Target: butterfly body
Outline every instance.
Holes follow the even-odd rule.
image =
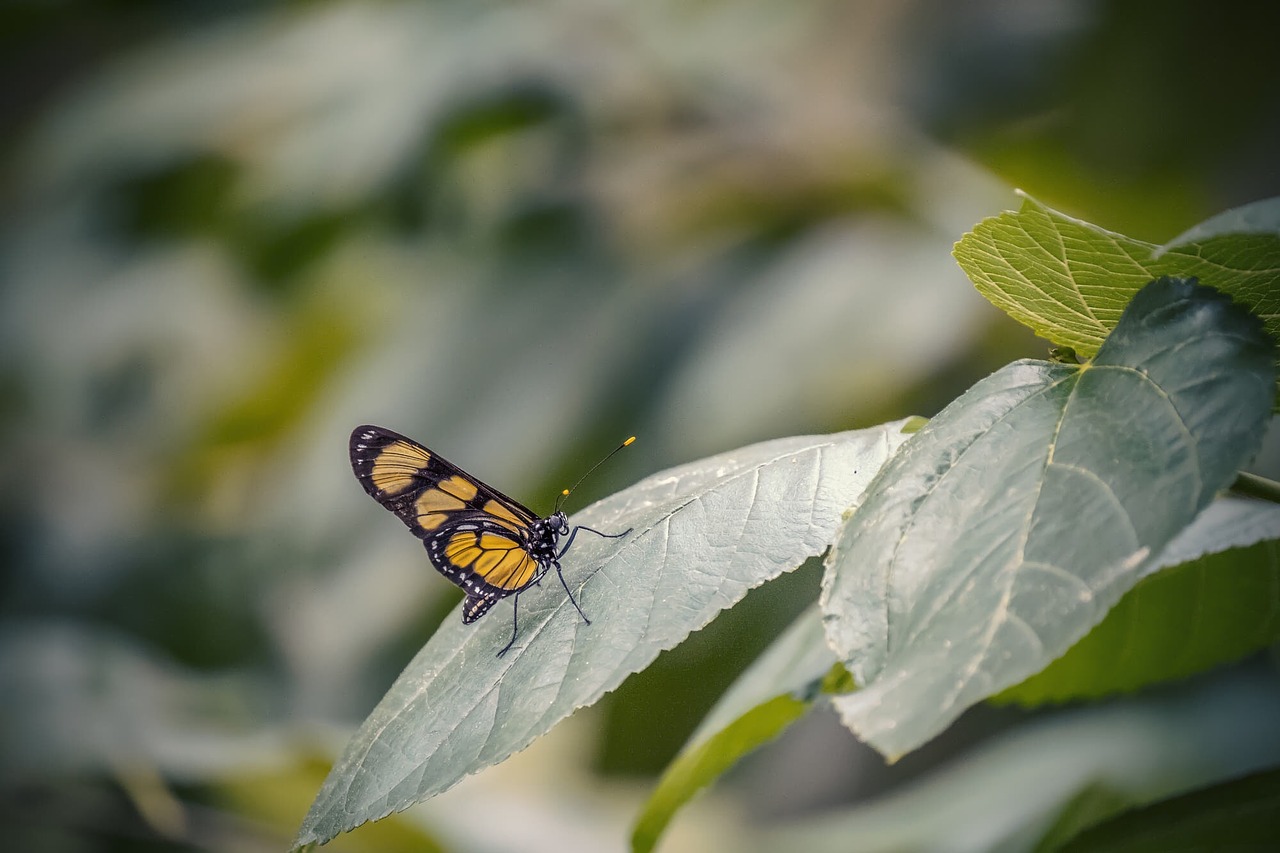
[[[607,535],[585,527],[570,528],[565,513],[558,511],[543,519],[517,501],[486,484],[409,438],[379,427],[364,424],[352,432],[349,448],[353,471],[369,495],[400,518],[415,536],[423,540],[430,562],[447,579],[462,589],[466,596],[462,614],[463,623],[475,622],[504,597],[515,596],[540,581],[547,572],[554,568],[576,609],[582,613],[564,581],[559,561],[580,529]],[[499,654],[505,653],[515,641],[515,626],[511,641]],[[562,548],[560,540],[569,537]]]
[[[558,566],[558,544],[562,531],[567,532],[567,520],[562,517],[537,518],[514,540],[509,529],[480,518],[458,521],[452,528],[454,534],[447,538],[437,536],[425,540],[429,558],[434,566],[448,579],[463,589],[468,597],[462,615],[463,623],[471,623],[479,619],[498,601],[507,595],[516,594],[539,582],[550,568]],[[465,567],[474,564],[479,560],[460,562],[477,550],[481,551],[479,559],[492,555],[491,560],[505,556],[520,564],[503,584],[486,580],[482,572]],[[518,551],[523,551],[528,557],[518,557]]]

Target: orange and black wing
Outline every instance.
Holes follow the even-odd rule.
[[[515,540],[506,529],[485,519],[472,519],[448,526],[441,534],[425,541],[430,559],[440,572],[466,592],[467,600],[463,612],[463,623],[473,622],[483,615],[500,599],[521,591],[539,580],[549,567],[530,553],[527,540]]]
[[[380,427],[365,425],[353,431],[350,441],[350,459],[355,476],[373,498],[400,517],[415,535],[425,539],[451,521],[469,514],[484,515],[518,535],[529,530],[538,517],[521,504],[497,491],[411,439]]]
[[[376,426],[366,425],[354,429],[350,441],[350,459],[355,476],[373,498],[397,515],[424,544],[432,563],[445,577],[463,589],[468,598],[463,614],[464,622],[474,622],[503,597],[516,593],[540,579],[548,567],[531,553],[531,544],[543,526],[531,511],[411,439]]]

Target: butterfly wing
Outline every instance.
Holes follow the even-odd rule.
[[[518,535],[528,532],[539,518],[532,511],[409,438],[379,427],[364,425],[353,431],[350,441],[350,458],[354,473],[371,497],[399,516],[416,536],[425,539],[450,521],[471,513],[488,518]]]
[[[373,498],[398,516],[414,534],[423,540],[431,562],[446,578],[463,589],[467,596],[462,621],[475,622],[501,598],[518,592],[539,580],[548,567],[533,556],[529,545],[541,527],[537,516],[518,502],[502,494],[411,439],[380,427],[365,425],[354,429],[350,441],[350,459],[355,476]]]
[[[464,589],[467,599],[463,612],[463,623],[475,622],[501,598],[521,591],[541,579],[549,566],[538,560],[528,551],[527,541],[514,539],[506,528],[485,519],[473,519],[446,526],[439,535],[426,540],[426,547],[433,564],[449,579]]]

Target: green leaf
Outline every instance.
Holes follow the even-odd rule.
[[[1254,202],[1223,212],[1189,229],[1165,245],[1165,249],[1204,243],[1213,238],[1231,235],[1251,235],[1273,237],[1280,235],[1280,198],[1272,198]]]
[[[977,744],[944,767],[915,778],[877,798],[796,821],[754,828],[757,850],[815,853],[895,853],[931,850],[1015,851],[1032,849],[1051,834],[1060,844],[1113,807],[1145,804],[1280,764],[1280,681],[1263,665],[1230,668],[1125,701],[1077,706],[1030,718]]]
[[[938,734],[966,708],[1042,669],[1098,623],[1170,541],[1257,450],[1272,402],[1274,350],[1256,318],[1209,288],[1162,279],[1141,290],[1093,362],[1082,366],[1025,361],[1006,367],[974,386],[934,419],[883,468],[829,556],[822,600],[829,639],[863,690],[833,700],[846,724],[881,752],[895,758]]]
[[[1229,498],[1215,501],[1167,547],[1152,568],[1161,570],[1140,580],[1084,639],[1039,673],[994,697],[993,701],[1035,706],[1041,703],[1096,698],[1194,674],[1261,649],[1280,639],[1280,505]]]
[[[500,603],[488,617],[469,627],[451,617],[407,667],[352,740],[307,814],[294,845],[325,841],[345,830],[405,808],[451,787],[463,777],[508,758],[576,709],[594,702],[744,596],[748,590],[822,552],[834,538],[845,513],[892,452],[906,439],[901,422],[861,431],[781,439],[733,451],[660,473],[583,511],[574,521],[607,532],[631,530],[622,540],[580,535],[563,561],[565,577],[592,624],[584,624],[554,580],[520,597],[520,638],[510,654],[497,658],[510,633],[510,601]]]
[[[773,739],[808,710],[810,702],[781,694],[750,710],[702,743],[682,751],[666,770],[633,829],[631,850],[643,853],[653,850],[675,812],[703,788],[736,763],[739,758]]]
[[[1056,849],[1062,853],[1104,853],[1111,851],[1164,853],[1173,850],[1274,850],[1280,835],[1280,769],[1273,769],[1203,789],[1125,813],[1104,823],[1091,827]]]
[[[776,737],[808,710],[837,659],[826,643],[816,606],[805,611],[735,682],[713,708],[660,779],[635,824],[632,836],[633,851],[651,851],[675,813],[701,790],[748,753]]]
[[[1062,808],[1057,817],[1035,847],[1033,853],[1050,853],[1083,830],[1122,812],[1135,804],[1132,796],[1105,783],[1095,782],[1085,786]]]
[[[1193,277],[1227,294],[1261,316],[1271,337],[1280,339],[1280,197],[1227,212],[1196,226],[1163,247],[1119,235],[1053,210],[1026,195],[1020,210],[985,219],[955,245],[954,256],[981,294],[1006,313],[1057,345],[1072,347],[1084,358],[1096,353],[1135,293],[1149,281],[1162,276]]]

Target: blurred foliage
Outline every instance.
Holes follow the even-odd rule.
[[[1092,221],[1159,243],[1218,210],[1280,192],[1275,158],[1280,68],[1260,62],[1278,12],[1239,5],[1014,2],[612,3],[85,3],[8,3],[0,29],[0,228],[0,509],[0,665],[6,695],[0,802],[24,849],[278,849],[300,821],[306,797],[266,814],[262,778],[312,779],[456,599],[413,541],[392,528],[350,478],[344,448],[350,427],[368,420],[417,437],[538,510],[623,434],[641,441],[582,487],[583,503],[665,466],[765,437],[865,426],[915,412],[928,415],[1001,363],[1044,349],[977,296],[950,259],[950,244],[981,218],[1013,204],[1012,185]],[[666,763],[719,691],[817,592],[808,568],[763,588],[588,714],[549,787],[570,800],[598,795],[599,821],[553,802],[518,810],[527,829],[518,849],[587,849],[618,843],[642,795],[617,776],[652,772]],[[518,848],[466,806],[489,797],[528,806],[530,794],[494,794],[500,774],[485,774],[394,822],[447,846]],[[670,850],[735,831],[712,800]],[[389,849],[362,829],[344,849]],[[782,796],[742,790],[746,810]],[[536,773],[522,754],[509,773]]]
[[[920,55],[938,67],[921,76],[913,100],[926,124],[939,137],[964,147],[1008,181],[1049,203],[1139,239],[1162,242],[1208,213],[1280,193],[1280,170],[1270,152],[1275,142],[1280,68],[1250,59],[1269,51],[1269,35],[1280,23],[1280,9],[1234,0],[1215,5],[1179,0],[1167,4],[1054,2],[1027,4],[1017,11],[995,1],[979,5],[1012,13],[994,20],[940,4],[917,32]],[[1076,37],[1060,39],[1061,27]]]
[[[1265,849],[1273,845],[1280,816],[1280,772],[1271,771],[1248,775],[1186,794],[1145,808],[1129,811],[1110,821],[1086,829],[1056,849],[1067,851],[1163,851],[1175,845],[1185,848]]]

